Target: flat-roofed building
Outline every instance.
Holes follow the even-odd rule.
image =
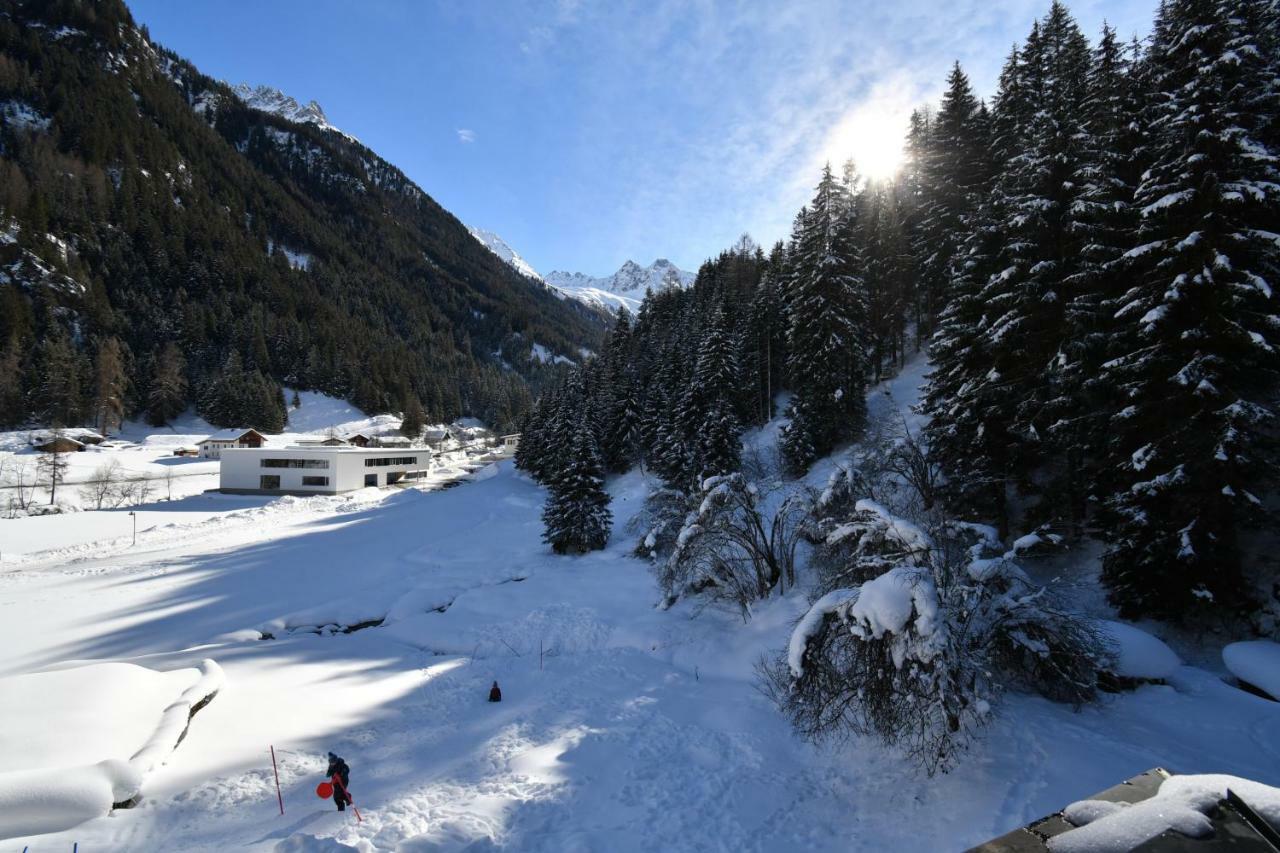
[[[427,449],[366,448],[316,445],[278,448],[229,448],[221,451],[220,491],[234,494],[336,494],[368,487],[382,487],[426,476],[430,468],[431,452]]]

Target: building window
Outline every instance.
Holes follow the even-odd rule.
[[[280,486],[280,477],[277,475],[260,475],[260,489],[265,490],[279,490]]]
[[[302,476],[302,486],[328,486],[329,482],[329,478],[326,476]]]
[[[376,473],[365,475],[364,483],[365,487],[378,486],[378,475]]]
[[[261,467],[270,468],[313,469],[322,469],[326,470],[330,467],[328,460],[308,459],[263,458],[261,462]]]
[[[418,462],[418,457],[413,456],[409,457],[384,457],[370,458],[365,460],[365,467],[383,467],[395,465],[416,465]]]

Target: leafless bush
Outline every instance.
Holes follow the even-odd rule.
[[[109,499],[113,496],[121,477],[121,467],[117,459],[112,459],[95,469],[90,478],[78,490],[82,504],[100,510],[109,503]]]
[[[710,478],[703,483],[700,504],[686,515],[671,553],[658,573],[668,606],[679,598],[693,595],[735,603],[747,620],[753,603],[769,596],[775,590],[781,592],[795,583],[795,556],[800,537],[803,502],[791,497],[784,498],[770,511],[771,498],[780,486],[763,490],[738,473]]]
[[[1049,589],[1035,586],[1013,561],[999,555],[998,540],[976,525],[937,523],[925,526],[894,515],[875,502],[861,501],[853,518],[837,530],[848,542],[843,572],[824,578],[823,594],[797,626],[786,658],[762,665],[765,688],[802,735],[817,740],[869,734],[897,748],[929,774],[952,768],[991,717],[1003,692],[1012,688],[1030,690],[1057,701],[1079,704],[1095,698],[1099,671],[1109,666],[1113,651],[1091,622],[1066,608]],[[852,582],[848,587],[831,584],[840,577]]]

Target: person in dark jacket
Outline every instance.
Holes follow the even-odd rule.
[[[326,773],[334,789],[333,797],[339,811],[345,811],[346,805],[353,801],[348,792],[350,769],[342,758],[329,751],[328,755],[329,763]]]
[[[488,701],[491,702],[500,702],[502,699],[502,695],[497,681],[495,679],[490,691]]]

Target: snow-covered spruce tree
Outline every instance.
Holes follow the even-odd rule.
[[[963,70],[957,62],[948,75],[947,88],[938,111],[927,125],[922,121],[912,131],[924,137],[919,166],[919,195],[920,217],[913,238],[919,271],[918,287],[923,308],[918,319],[921,331],[932,330],[934,322],[949,298],[950,283],[955,271],[954,264],[966,232],[967,219],[987,181],[987,132],[979,103]],[[917,146],[920,140],[910,140]]]
[[[981,298],[981,290],[990,279],[1000,245],[996,225],[1002,213],[997,198],[988,198],[967,216],[969,231],[944,305],[928,348],[932,369],[923,390],[922,409],[930,417],[925,428],[926,442],[946,476],[945,492],[949,504],[997,523],[1002,533],[1007,532],[1007,485],[1010,475],[1008,420],[993,416],[991,394],[994,375],[985,338],[988,306]]]
[[[867,358],[870,382],[877,383],[906,359],[906,319],[913,300],[913,271],[900,190],[894,182],[879,182],[869,186],[866,192],[859,235],[864,263],[864,280],[867,308]]]
[[[573,427],[571,444],[561,464],[547,483],[548,495],[543,511],[544,539],[557,554],[576,554],[604,548],[608,540],[612,524],[608,495],[604,488],[603,468],[593,433],[583,417]]]
[[[607,470],[619,473],[626,471],[639,459],[642,407],[639,395],[640,389],[633,360],[631,315],[625,308],[620,311],[612,333],[606,344],[602,365],[603,385],[601,389],[602,427],[601,449]]]
[[[810,207],[798,217],[792,260],[792,278],[787,294],[790,325],[788,336],[790,386],[794,394],[791,407],[792,420],[782,436],[783,453],[793,473],[803,472],[816,457],[827,452],[839,441],[858,433],[865,420],[866,360],[864,350],[866,335],[866,299],[859,273],[860,259],[853,238],[854,198],[826,166]]]
[[[1110,651],[1090,623],[1062,607],[1048,590],[1035,586],[1012,560],[999,555],[994,531],[970,525],[936,524],[927,530],[871,501],[859,501],[851,518],[832,529],[830,535],[850,542],[847,576],[869,578],[858,585],[826,588],[794,629],[786,656],[764,671],[772,694],[800,733],[815,740],[869,734],[898,749],[929,774],[952,769],[989,720],[1006,689],[1030,689],[1055,700],[1079,704],[1094,698],[1098,671],[1108,663]]]
[[[760,425],[765,423],[774,416],[774,397],[782,387],[786,360],[786,333],[787,325],[779,280],[782,274],[782,251],[780,243],[773,252],[771,261],[763,276],[747,310],[747,316],[738,341],[738,362],[743,375],[749,383],[750,397],[743,414],[744,423]]]
[[[669,555],[657,569],[666,607],[687,596],[732,603],[747,620],[754,603],[795,583],[795,556],[800,534],[801,503],[792,498],[783,499],[771,514],[765,493],[739,473],[708,478],[691,500],[698,503],[686,516]]]
[[[1136,68],[1137,46],[1121,44],[1112,28],[1104,27],[1089,73],[1086,98],[1083,106],[1084,128],[1080,191],[1075,203],[1078,213],[1075,225],[1081,244],[1078,260],[1064,286],[1064,329],[1053,371],[1047,376],[1047,395],[1043,416],[1049,424],[1047,437],[1059,464],[1057,481],[1050,484],[1043,503],[1065,508],[1065,514],[1076,530],[1088,514],[1086,495],[1102,493],[1100,482],[1111,474],[1106,465],[1109,437],[1107,422],[1113,399],[1099,379],[1103,364],[1115,355],[1117,321],[1111,319],[1123,303],[1117,302],[1129,284],[1121,257],[1130,247],[1137,219],[1132,200],[1145,160],[1144,136],[1138,119],[1141,102]]]
[[[690,392],[699,413],[699,423],[696,436],[699,475],[701,479],[716,475],[731,473],[739,468],[741,426],[734,410],[735,396],[738,390],[739,379],[733,344],[723,309],[717,304],[709,317],[699,351]]]
[[[1012,470],[1027,486],[1033,471],[1047,479],[1069,479],[1077,487],[1064,503],[1073,508],[1082,506],[1081,478],[1073,471],[1063,471],[1062,459],[1047,438],[1050,426],[1048,400],[1056,390],[1054,378],[1061,365],[1066,330],[1064,307],[1081,295],[1078,288],[1092,281],[1078,275],[1086,230],[1082,222],[1081,194],[1088,151],[1083,117],[1091,55],[1087,41],[1063,5],[1055,1],[1020,53],[1017,70],[1018,96],[1002,90],[999,107],[1002,125],[1013,126],[1007,145],[1013,155],[1003,162],[987,205],[998,210],[991,223],[996,253],[993,274],[977,294],[986,312],[981,342],[987,361],[969,381],[982,384],[980,402],[983,419],[1001,426]]]
[[[1272,289],[1280,279],[1280,240],[1275,231],[1280,203],[1280,172],[1276,155],[1259,140],[1264,124],[1277,114],[1276,55],[1259,49],[1258,23],[1265,3],[1173,0],[1162,5],[1148,59],[1151,85],[1149,117],[1153,161],[1136,193],[1142,224],[1129,255],[1132,284],[1115,316],[1125,324],[1122,354],[1105,364],[1102,379],[1118,400],[1110,425],[1114,451],[1110,459],[1122,480],[1108,502],[1114,519],[1106,528],[1112,547],[1103,560],[1104,578],[1123,614],[1186,619],[1213,606],[1234,614],[1255,597],[1244,571],[1244,537],[1267,523],[1262,497],[1276,475],[1275,414],[1280,336]]]

